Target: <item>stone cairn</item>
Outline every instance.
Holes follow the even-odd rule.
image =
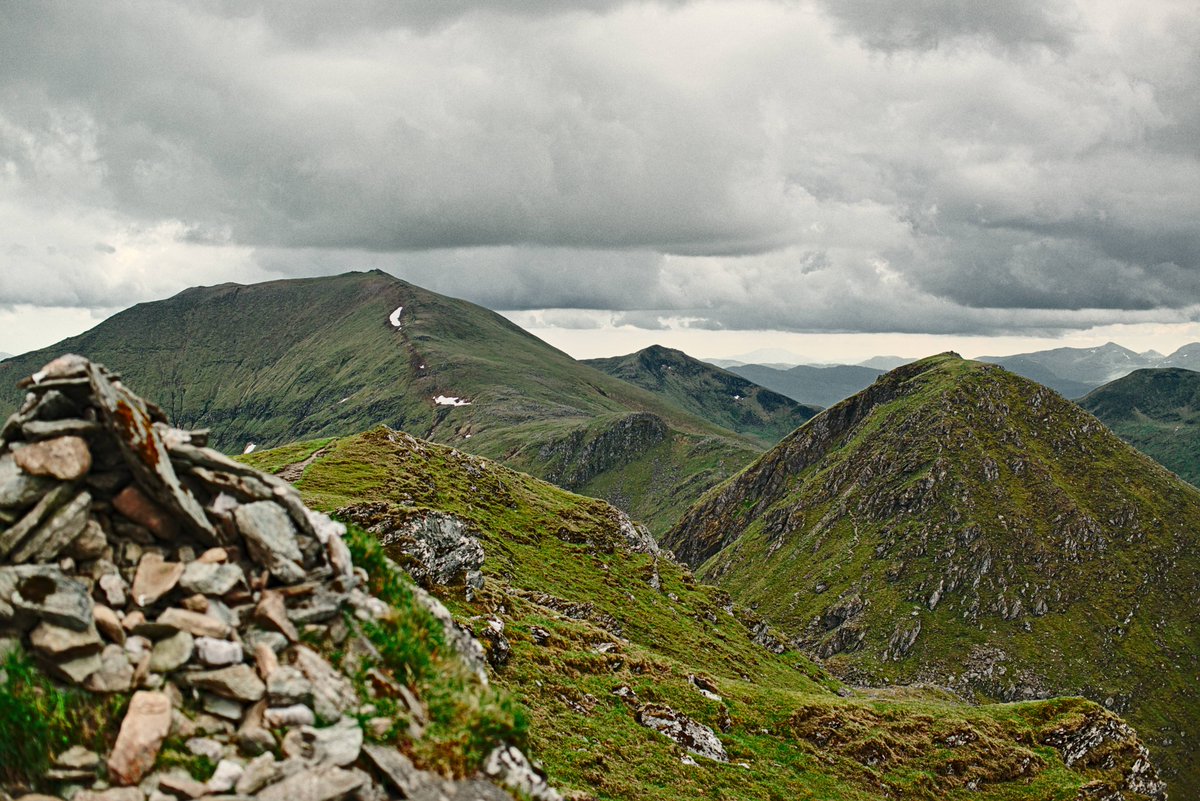
[[[23,406],[0,429],[0,654],[20,646],[56,679],[92,692],[132,694],[115,743],[107,755],[76,747],[58,756],[47,779],[72,801],[175,801],[205,797],[256,797],[269,801],[380,801],[384,799],[511,799],[489,781],[452,782],[418,770],[394,748],[366,743],[362,724],[383,734],[395,724],[359,698],[350,680],[304,642],[331,640],[372,659],[372,646],[346,624],[346,611],[363,620],[389,615],[389,607],[362,590],[365,574],[354,568],[342,525],[305,507],[293,486],[206,448],[206,433],[172,429],[162,411],[131,393],[110,371],[77,355],[58,358],[21,384],[28,392]],[[487,775],[538,798],[557,798],[517,749],[501,747],[488,760]],[[168,736],[217,766],[208,782],[197,781],[182,769],[156,770],[157,757]],[[409,733],[419,737],[425,709],[412,692],[374,670],[380,684],[409,708]],[[0,787],[0,799],[23,791]]]

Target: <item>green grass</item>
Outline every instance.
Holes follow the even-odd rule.
[[[82,745],[102,753],[114,739],[128,699],[123,696],[100,696],[61,687],[47,678],[20,649],[9,651],[0,665],[0,675],[5,679],[0,685],[0,783],[46,790],[44,776],[55,756],[73,745]]]
[[[807,657],[792,650],[778,656],[753,643],[749,627],[757,618],[740,608],[730,614],[728,596],[671,562],[624,549],[616,511],[603,502],[579,496],[480,458],[380,428],[358,436],[342,438],[310,466],[297,485],[308,503],[367,525],[388,525],[431,510],[459,515],[478,533],[486,552],[484,589],[469,603],[458,592],[443,593],[444,602],[465,626],[477,628],[483,616],[500,617],[512,646],[512,659],[493,671],[496,715],[502,736],[523,739],[531,756],[542,761],[556,786],[597,799],[747,798],[876,799],[884,797],[1002,799],[1072,799],[1087,781],[1113,782],[1112,771],[1068,771],[1054,749],[1039,743],[1039,733],[1051,724],[1068,724],[1081,713],[1106,715],[1096,705],[1080,700],[975,708],[938,689],[911,688],[875,693],[848,688]],[[683,764],[681,748],[636,722],[635,709],[612,693],[625,685],[646,702],[664,703],[719,731],[732,762]],[[353,529],[355,556],[374,575],[387,575],[378,550]],[[382,648],[391,639],[401,651],[424,635],[398,631],[372,640]],[[716,684],[723,701],[707,699],[687,680],[700,674]],[[880,743],[891,748],[886,762],[868,766],[863,755]],[[952,733],[968,733],[970,744],[942,748],[936,742]],[[456,726],[487,727],[458,715],[444,730],[450,741]],[[1030,759],[1030,775],[1013,777],[1005,766]],[[965,787],[976,772],[986,780],[977,791]],[[550,633],[546,645],[535,643],[534,627]],[[422,674],[418,655],[399,659]],[[657,569],[661,587],[649,584]]]
[[[333,442],[335,438],[329,437],[282,446],[269,450],[253,452],[242,456],[240,460],[250,466],[267,473],[275,473],[293,464],[303,462],[321,449]]]
[[[346,538],[356,565],[368,572],[370,593],[392,607],[394,613],[380,620],[361,624],[361,629],[382,656],[380,664],[364,664],[354,677],[361,697],[377,707],[376,715],[392,716],[406,723],[404,713],[393,699],[373,697],[366,689],[365,671],[370,668],[382,670],[395,681],[410,687],[426,706],[429,725],[423,736],[414,742],[407,739],[398,725],[383,740],[405,747],[419,764],[452,776],[468,776],[480,767],[487,755],[502,741],[520,746],[525,742],[528,723],[525,713],[506,693],[481,684],[465,667],[446,643],[440,623],[416,601],[406,578],[397,572],[374,537],[351,525]]]
[[[1172,368],[1139,370],[1095,390],[1078,401],[1081,406],[1094,414],[1121,438],[1194,485],[1200,485],[1200,373],[1189,370]]]

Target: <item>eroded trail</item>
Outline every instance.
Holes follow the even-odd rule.
[[[328,452],[336,442],[335,439],[325,446],[315,451],[304,460],[290,464],[282,468],[274,474],[290,483],[294,483],[299,480],[308,466]]]

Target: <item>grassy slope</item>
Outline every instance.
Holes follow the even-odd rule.
[[[134,306],[80,336],[0,364],[0,387],[8,388],[62,352],[79,352],[122,373],[130,386],[159,403],[179,426],[212,428],[214,446],[237,453],[250,441],[264,448],[299,440],[350,434],[382,423],[507,462],[552,479],[555,461],[586,461],[588,442],[578,436],[585,429],[593,437],[637,414],[651,413],[663,422],[670,448],[656,441],[627,440],[604,462],[609,481],[624,485],[629,511],[665,529],[699,493],[682,487],[703,490],[745,465],[763,450],[760,444],[690,414],[662,398],[582,364],[486,309],[420,289],[380,272],[239,286],[234,284],[188,290],[168,300]],[[648,494],[620,477],[628,462],[659,461],[669,450],[675,485]],[[438,394],[466,398],[472,405],[456,407],[434,405]],[[397,306],[404,306],[399,332],[387,320]],[[714,472],[710,453],[716,451],[723,467]],[[12,390],[8,401],[14,406],[22,395]]]
[[[1177,368],[1139,370],[1095,390],[1078,401],[1081,406],[1093,414],[1124,440],[1156,460],[1192,484],[1200,485],[1200,372]]]
[[[365,520],[435,510],[457,514],[477,528],[486,552],[487,587],[474,602],[446,598],[460,620],[479,627],[478,615],[500,615],[513,646],[512,660],[495,672],[495,680],[528,707],[530,748],[558,785],[603,799],[784,798],[856,800],[890,797],[970,799],[1075,799],[1082,783],[1104,779],[1102,769],[1067,770],[1056,750],[1044,745],[1047,731],[1105,713],[1081,699],[971,707],[933,690],[850,691],[798,652],[775,655],[751,642],[744,613],[730,614],[724,592],[695,582],[686,570],[660,559],[661,589],[649,585],[655,559],[622,549],[615,511],[603,502],[577,496],[485,460],[383,429],[336,441],[308,467],[297,485],[310,505]],[[631,687],[643,701],[663,702],[718,730],[726,713],[730,728],[721,735],[732,764],[684,764],[680,748],[636,723],[631,709],[611,692],[621,686]],[[590,612],[574,620],[555,612],[539,594],[590,605]],[[279,465],[317,449],[299,446],[282,459],[271,453],[253,454],[245,460],[263,466]],[[688,683],[689,674],[701,674],[715,681],[724,702],[707,699]],[[533,644],[534,625],[551,632],[548,646]],[[603,642],[617,645],[608,654],[595,651]],[[972,779],[981,781],[978,793],[965,788]]]
[[[1111,435],[1097,421],[1057,395],[999,369],[943,355],[901,368],[867,391],[820,415],[729,483],[710,492],[668,537],[667,544],[706,562],[702,572],[785,630],[827,654],[834,670],[876,681],[935,680],[1005,698],[1043,690],[1106,699],[1129,716],[1163,764],[1177,773],[1174,788],[1190,795],[1200,789],[1200,766],[1194,758],[1200,732],[1200,699],[1194,679],[1200,669],[1200,612],[1192,601],[1200,587],[1200,494]],[[989,657],[988,647],[1004,651],[991,676],[963,677],[971,658]],[[911,651],[898,653],[894,643],[920,626]],[[863,610],[845,615],[860,600]]]
[[[655,345],[625,356],[584,361],[606,373],[665,397],[673,403],[697,416],[734,431],[754,437],[770,446],[817,413],[817,408],[805,406],[738,375],[697,360],[680,351]]]

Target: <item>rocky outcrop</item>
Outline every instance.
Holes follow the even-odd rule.
[[[384,799],[413,786],[438,788],[443,797],[510,798],[506,792],[482,780],[463,787],[389,758],[383,745],[366,750],[361,723],[370,713],[351,681],[309,644],[362,642],[347,619],[372,620],[393,612],[363,590],[364,573],[353,566],[342,525],[306,508],[291,485],[204,448],[206,434],[173,429],[159,410],[127,390],[116,376],[78,356],[58,358],[26,382],[27,400],[0,432],[0,640],[26,651],[58,680],[94,693],[132,695],[109,753],[69,752],[58,760],[78,796],[132,801],[232,794],[268,799]],[[217,766],[206,783],[156,763],[168,735]],[[514,757],[491,774],[530,792]],[[388,728],[392,721],[372,720],[372,726]],[[421,705],[405,687],[399,695]]]
[[[395,514],[388,504],[366,504],[338,509],[339,517],[354,522],[374,534],[413,578],[426,587],[449,586],[464,586],[468,594],[483,587],[484,578],[480,570],[486,556],[477,534],[463,519],[439,512],[407,513]]]
[[[537,455],[545,464],[544,472],[546,480],[569,489],[580,487],[599,474],[633,461],[647,450],[666,440],[671,434],[670,427],[659,417],[646,411],[629,415],[597,432],[580,429],[559,440],[543,445]]]
[[[1097,797],[1103,797],[1102,790],[1119,797],[1122,789],[1159,801],[1167,799],[1167,786],[1160,778],[1151,761],[1149,752],[1140,740],[1133,728],[1111,713],[1099,711],[1082,718],[1073,725],[1063,725],[1042,734],[1041,742],[1057,749],[1068,767],[1078,769],[1109,769],[1115,766],[1125,766],[1118,784],[1099,782],[1091,783],[1086,789]]]
[[[727,762],[728,758],[720,739],[712,729],[665,705],[659,704],[647,704],[640,707],[637,712],[637,719],[640,724],[661,734],[686,749],[689,753],[720,762]]]

